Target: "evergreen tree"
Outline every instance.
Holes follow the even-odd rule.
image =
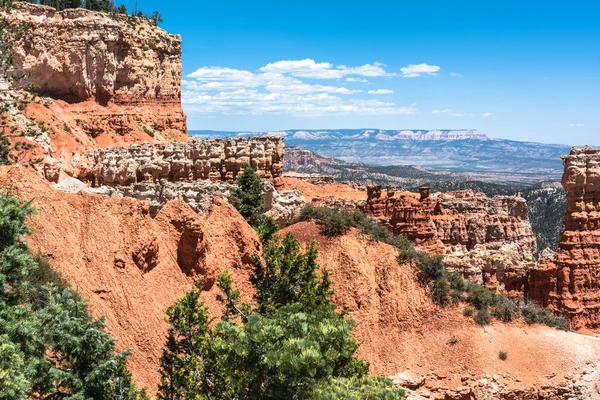
[[[254,267],[250,280],[256,290],[255,299],[258,306],[256,312],[263,314],[270,313],[282,306],[295,303],[302,304],[303,312],[310,312],[318,306],[331,303],[329,299],[332,293],[328,271],[324,270],[321,278],[318,277],[317,250],[314,242],[310,244],[305,252],[300,251],[300,244],[289,232],[283,239],[265,244],[263,248],[264,264],[259,257],[254,257],[253,263]]]
[[[263,194],[262,183],[252,167],[249,164],[245,165],[243,173],[237,176],[237,186],[231,193],[234,205],[239,212],[250,225],[255,225],[259,217],[264,211],[264,198]]]
[[[199,290],[192,290],[167,310],[167,321],[170,325],[166,345],[162,355],[160,364],[161,382],[159,386],[158,399],[165,400],[191,400],[208,398],[202,393],[209,393],[214,385],[216,378],[210,370],[209,356],[211,348],[209,320],[207,308],[197,300],[200,294]]]
[[[251,281],[256,292],[256,306],[239,304],[240,294],[233,288],[230,274],[224,273],[219,277],[218,284],[223,291],[226,308],[221,322],[210,328],[206,309],[199,299],[198,291],[190,292],[167,312],[171,326],[161,361],[162,382],[159,391],[159,399],[270,399],[399,399],[403,392],[391,389],[391,382],[383,378],[365,378],[369,365],[355,356],[359,345],[351,336],[354,323],[336,310],[329,298],[331,294],[329,279],[325,271],[319,279],[316,248],[312,245],[304,252],[300,251],[299,243],[289,234],[285,238],[265,244],[265,262],[263,266],[257,259]],[[233,316],[240,316],[235,322]]]
[[[262,243],[268,242],[279,229],[276,223],[271,217],[264,214],[264,203],[263,186],[261,180],[249,164],[245,165],[243,173],[237,176],[237,186],[232,192],[232,197],[233,203],[236,208],[244,218],[257,232]]]
[[[155,10],[156,11],[153,11],[151,18],[154,22],[157,25],[162,22],[163,22],[162,18],[159,12]]]

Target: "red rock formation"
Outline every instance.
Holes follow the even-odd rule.
[[[562,314],[569,318],[572,328],[577,329],[584,327],[593,328],[600,328],[600,148],[586,147],[574,147],[568,155],[563,157],[565,171],[563,175],[562,183],[567,193],[567,206],[564,230],[555,259],[541,262],[530,274],[528,296],[533,300],[557,313]]]
[[[26,22],[30,26],[23,35],[16,37],[13,50],[17,72],[27,73],[27,82],[37,85],[43,100],[31,102],[21,114],[35,126],[43,121],[48,129],[43,135],[48,139],[47,154],[57,159],[70,156],[72,152],[88,147],[103,147],[121,143],[135,143],[182,140],[186,138],[186,118],[181,106],[181,38],[164,31],[147,19],[95,12],[79,8],[57,11],[51,7],[17,2],[8,17],[16,23]]]
[[[431,195],[429,187],[421,187],[419,194],[407,192],[395,193],[389,185],[383,194],[380,185],[374,185],[367,188],[368,199],[364,210],[388,227],[394,234],[406,236],[418,246],[431,253],[443,255],[449,268],[461,272],[467,277],[477,282],[486,284],[491,288],[497,288],[513,294],[522,294],[525,289],[527,269],[534,265],[534,255],[536,248],[535,238],[528,220],[526,203],[524,199],[515,197],[504,197],[488,198],[484,195],[470,190]]]
[[[131,348],[132,354],[128,361],[136,383],[154,393],[159,381],[158,365],[167,332],[164,311],[199,281],[203,282],[202,300],[206,303],[212,316],[219,317],[222,305],[215,298],[220,292],[214,282],[221,271],[228,270],[246,302],[251,299],[248,282],[252,256],[261,252],[259,240],[254,231],[231,205],[216,197],[207,216],[200,216],[182,201],[171,201],[163,207],[155,218],[151,218],[148,203],[129,198],[111,198],[82,192],[75,194],[65,193],[55,189],[32,169],[18,166],[0,167],[0,189],[5,190],[11,186],[13,195],[25,200],[32,199],[37,212],[26,221],[35,233],[26,238],[29,245],[49,258],[49,262],[86,298],[95,317],[105,316],[108,330],[117,340],[116,344],[119,350]]]

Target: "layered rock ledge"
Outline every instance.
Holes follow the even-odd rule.
[[[384,225],[394,234],[405,236],[422,249],[430,253],[442,255],[449,269],[460,272],[470,280],[515,296],[522,296],[526,288],[528,270],[535,265],[536,241],[528,219],[528,208],[525,200],[519,197],[503,196],[491,198],[471,190],[431,194],[429,187],[422,187],[419,194],[408,192],[395,192],[389,185],[385,191],[380,185],[367,186],[367,202],[327,197],[313,198],[313,204],[317,205],[355,209],[366,212]]]
[[[207,140],[191,139],[186,142],[170,143],[146,144],[97,149],[90,149],[86,155],[75,161],[75,176],[92,186],[132,185],[139,183],[157,183],[161,180],[172,182],[188,182],[202,180],[233,183],[246,164],[251,165],[261,179],[271,180],[277,183],[282,174],[282,161],[284,153],[283,139],[276,137],[254,137],[247,138],[211,139]]]
[[[165,32],[148,19],[121,15],[95,12],[80,8],[57,11],[51,7],[17,1],[7,17],[14,23],[27,23],[29,28],[15,38],[12,50],[17,73],[26,73],[26,82],[39,88],[35,91],[45,99],[43,103],[31,102],[22,112],[34,125],[44,122],[50,142],[47,154],[56,158],[68,156],[70,152],[87,147],[101,147],[122,143],[136,143],[162,141],[182,141],[187,137],[186,118],[181,105],[181,37]]]

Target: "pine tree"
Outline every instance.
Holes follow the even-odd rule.
[[[251,166],[247,164],[242,174],[238,175],[236,183],[237,187],[233,189],[231,195],[233,203],[236,208],[244,218],[257,232],[262,243],[268,242],[279,229],[275,221],[271,217],[264,214],[264,207],[265,207],[262,182]]]
[[[300,244],[289,232],[283,239],[265,244],[263,248],[264,264],[258,256],[253,258],[253,271],[250,280],[256,290],[255,299],[258,306],[256,312],[263,314],[270,313],[282,306],[297,303],[302,304],[302,310],[308,313],[318,306],[330,303],[331,290],[328,270],[324,270],[320,279],[318,278],[317,250],[314,243],[310,244],[305,252],[300,251]]]
[[[210,332],[208,312],[205,306],[198,301],[200,292],[196,290],[192,290],[167,310],[167,321],[170,325],[167,340],[160,364],[161,382],[159,386],[158,400],[185,400],[206,399],[202,394],[207,381],[204,356],[208,353],[209,340],[208,336]]]
[[[355,356],[359,345],[352,337],[353,322],[337,311],[330,300],[331,292],[329,279],[326,271],[319,277],[319,267],[316,261],[317,251],[313,244],[304,253],[295,239],[290,235],[265,245],[265,264],[256,263],[251,281],[257,294],[255,307],[239,303],[240,295],[233,287],[231,276],[224,272],[218,280],[226,307],[222,321],[210,328],[206,308],[199,301],[198,291],[190,292],[168,312],[171,327],[161,362],[162,381],[159,390],[159,399],[230,399],[251,400],[300,399],[399,399],[403,392],[391,389],[391,382],[383,378],[365,378],[369,365]],[[326,393],[336,393],[332,398]]]
[[[231,194],[234,206],[246,220],[251,225],[255,225],[259,217],[264,211],[264,199],[261,180],[249,164],[245,165],[243,173],[237,176],[237,187],[233,190]]]
[[[163,22],[162,18],[159,12],[155,10],[156,11],[153,11],[151,18],[154,22],[157,25],[162,22]]]

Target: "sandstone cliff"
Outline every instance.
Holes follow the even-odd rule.
[[[587,146],[573,148],[569,155],[562,157],[565,169],[562,184],[567,194],[567,206],[564,229],[556,256],[552,258],[547,258],[530,273],[529,297],[535,301],[557,313],[565,315],[571,322],[571,327],[575,329],[586,327],[591,328],[600,328],[600,149]]]
[[[279,182],[282,172],[282,162],[284,151],[283,139],[276,137],[247,138],[213,139],[209,140],[191,139],[186,142],[168,144],[164,143],[137,145],[92,150],[74,162],[74,175],[94,186],[107,185],[130,185],[141,182],[156,183],[164,179],[170,182],[206,180],[233,183],[242,170],[247,163],[253,167],[260,178]]]
[[[103,147],[121,143],[135,143],[182,140],[186,138],[186,118],[181,107],[181,37],[166,32],[145,19],[95,12],[83,9],[70,9],[58,12],[50,7],[18,2],[8,16],[15,23],[27,22],[30,28],[15,40],[13,51],[17,73],[27,73],[27,82],[38,86],[39,98],[18,99],[23,120],[14,122],[23,131],[41,128],[48,142],[43,153],[58,160],[71,157],[72,153],[87,147]]]
[[[490,198],[470,190],[445,193],[430,194],[429,188],[423,187],[420,193],[402,192],[397,193],[389,187],[384,192],[379,184],[367,187],[367,202],[333,197],[316,197],[312,199],[313,204],[356,209],[364,211],[382,223],[395,234],[406,236],[419,247],[431,253],[443,255],[448,269],[460,272],[471,280],[514,295],[522,295],[526,288],[527,270],[535,265],[536,242],[528,220],[527,205],[523,198],[505,196]]]

